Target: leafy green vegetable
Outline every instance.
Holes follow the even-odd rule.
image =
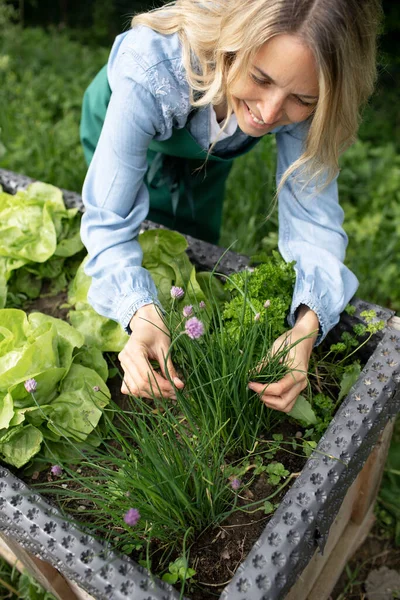
[[[162,580],[168,582],[166,583],[174,584],[180,581],[184,582],[189,579],[193,577],[196,573],[195,569],[189,568],[186,558],[180,557],[173,562],[168,565],[169,573],[163,574]]]
[[[73,326],[83,334],[86,345],[96,347],[103,352],[109,351],[120,352],[130,338],[118,323],[99,315],[89,304],[78,303],[75,310],[69,312],[69,318]]]
[[[268,482],[272,485],[279,485],[282,478],[286,478],[290,473],[284,466],[281,462],[272,462],[267,465],[265,471],[268,475]]]
[[[30,298],[39,296],[42,280],[49,261],[53,256],[63,257],[57,261],[60,275],[64,259],[80,251],[83,247],[79,234],[80,216],[77,209],[65,209],[61,190],[53,186],[36,181],[26,189],[19,191],[13,195],[0,190],[0,306],[5,307],[7,298],[7,284],[14,271],[25,267],[23,272],[13,277],[11,284],[13,293],[24,293]],[[40,265],[45,263],[46,267],[41,270]]]
[[[18,426],[13,428],[6,434],[0,438],[0,451],[4,460],[9,463],[19,468],[26,464],[33,456],[39,452],[43,439],[43,435],[34,425]]]
[[[108,373],[107,366],[99,350],[84,347],[84,336],[64,321],[39,313],[33,313],[28,316],[19,309],[1,309],[0,314],[0,454],[5,461],[19,468],[24,465],[39,452],[44,438],[56,441],[66,438],[80,442],[86,440],[98,423],[102,415],[102,410],[109,400],[110,394],[104,381]],[[35,379],[36,385],[35,393],[29,393],[24,385],[27,379]]]
[[[171,301],[170,290],[173,285],[187,289],[187,300],[193,302],[198,302],[205,299],[201,288],[197,280],[196,272],[186,253],[187,242],[183,235],[176,232],[162,229],[154,229],[142,233],[138,239],[143,251],[143,267],[149,270],[156,285],[161,303],[167,307]]]
[[[316,415],[309,402],[301,395],[299,395],[294,406],[288,415],[298,421],[300,421],[306,425],[317,424],[317,419]]]
[[[244,328],[249,327],[256,317],[260,324],[266,323],[269,327],[273,338],[277,337],[287,329],[286,319],[291,303],[295,278],[294,263],[286,263],[277,252],[273,252],[271,257],[252,271],[242,271],[228,278],[226,288],[232,293],[232,298],[225,306],[223,313],[224,324],[233,340],[237,340]]]

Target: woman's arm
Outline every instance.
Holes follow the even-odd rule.
[[[279,349],[286,340],[290,345],[305,337],[289,351],[287,361],[293,371],[276,383],[267,386],[250,381],[249,388],[256,392],[268,407],[288,412],[292,409],[298,396],[307,385],[308,362],[314,345],[320,342],[338,321],[340,314],[357,289],[358,282],[355,276],[343,263],[347,242],[347,237],[342,227],[343,213],[338,201],[338,193],[336,180],[318,192],[313,184],[306,185],[294,174],[286,182],[279,196],[279,250],[286,261],[295,261],[296,281],[289,318],[292,329],[285,333],[276,340],[273,349]],[[304,124],[294,128],[293,132],[285,131],[277,134],[278,156],[277,179],[278,185],[283,173],[302,153],[303,137],[306,132]]]
[[[348,240],[342,226],[344,217],[343,211],[339,205],[337,181],[333,181],[320,191],[313,182],[306,185],[294,173],[286,182],[279,196],[279,250],[286,261],[296,261],[296,281],[289,318],[291,325],[295,325],[297,312],[300,305],[308,306],[318,317],[320,329],[317,341],[318,344],[339,320],[340,314],[356,291],[358,284],[357,278],[343,263]],[[291,131],[286,131],[277,134],[278,155],[277,176],[278,184],[283,173],[303,152],[303,139],[306,134],[306,125],[300,124]]]
[[[123,392],[148,397],[161,395],[173,398],[176,392],[166,376],[164,361],[170,342],[160,315],[155,285],[148,271],[142,267],[142,251],[137,238],[143,221],[147,216],[149,209],[149,194],[143,180],[147,169],[147,150],[150,142],[159,130],[161,113],[153,95],[139,83],[128,76],[122,75],[116,79],[101,135],[84,184],[83,197],[86,211],[82,220],[82,238],[90,256],[85,271],[93,278],[87,299],[98,313],[117,321],[131,333],[129,340],[119,356],[124,373]],[[169,374],[178,388],[184,386],[177,378],[171,360],[168,360]],[[149,363],[154,359],[158,361],[163,375],[158,375]],[[134,65],[136,72],[141,69],[138,65]],[[125,55],[122,60],[126,61],[130,58]]]
[[[122,326],[128,329],[130,320],[139,307],[157,300],[156,288],[148,271],[141,267],[142,253],[137,237],[142,223],[149,211],[149,195],[143,180],[147,169],[146,155],[148,146],[156,131],[158,113],[153,96],[140,85],[127,77],[123,77],[118,82],[113,91],[101,135],[84,183],[82,195],[85,207],[81,231],[82,239],[89,253],[89,260],[84,271],[93,278],[88,298],[91,304],[100,314],[120,322]]]

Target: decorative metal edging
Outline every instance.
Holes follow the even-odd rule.
[[[136,564],[126,556],[118,555],[105,545],[98,542],[88,535],[72,525],[62,517],[59,511],[53,508],[21,481],[4,468],[0,468],[0,530],[6,535],[19,543],[28,551],[51,564],[67,577],[81,585],[85,590],[99,600],[125,600],[134,598],[138,600],[178,600],[180,596],[170,585],[155,578],[144,568]]]
[[[282,600],[317,549],[323,550],[333,521],[341,505],[347,490],[356,477],[388,420],[400,411],[400,333],[387,329],[377,347],[373,350],[375,341],[366,346],[371,355],[359,379],[345,400],[296,482],[286,495],[261,536],[229,584],[220,596],[220,600]],[[61,572],[99,600],[175,600],[181,596],[170,586],[159,581],[127,557],[121,556],[64,520],[59,513],[8,471],[0,468],[0,529],[27,549],[58,568]],[[188,237],[192,260],[203,268],[213,268],[224,250]],[[0,169],[0,182],[8,192],[13,192],[31,183],[33,179]],[[229,251],[221,261],[220,270],[227,273],[243,268],[248,264],[247,259]],[[366,309],[376,309],[379,318],[387,321],[394,312],[356,300],[357,314]],[[83,209],[80,195],[64,191],[65,204]],[[338,327],[339,332],[358,321],[345,315]],[[148,228],[158,226],[147,221],[143,227]]]

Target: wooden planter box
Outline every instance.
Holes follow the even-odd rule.
[[[246,559],[221,595],[221,600],[304,600],[326,600],[346,562],[368,533],[373,523],[373,507],[378,490],[392,430],[391,420],[400,409],[400,322],[390,311],[355,300],[356,318],[344,315],[336,329],[338,333],[359,321],[358,314],[367,308],[374,308],[387,325],[386,330],[367,345],[367,364],[295,483],[286,495]],[[64,520],[59,513],[6,469],[0,469],[0,533],[5,544],[2,553],[10,552],[34,574],[45,587],[60,599],[91,598],[98,600],[175,600],[180,596],[172,587],[151,576],[146,570],[102,545]],[[223,251],[209,244],[188,238],[192,260],[204,269],[212,268]],[[7,191],[14,191],[30,182],[28,178],[0,170],[0,182]],[[218,267],[228,273],[246,266],[246,258],[229,252]],[[66,204],[80,206],[80,196],[67,192],[65,196]]]

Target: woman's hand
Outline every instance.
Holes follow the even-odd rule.
[[[319,323],[317,316],[313,311],[306,306],[302,305],[299,309],[298,316],[295,326],[290,330],[281,335],[275,342],[272,349],[273,353],[278,351],[285,344],[291,345],[306,336],[310,336],[299,342],[289,350],[286,359],[287,364],[293,371],[284,376],[280,381],[267,385],[260,383],[250,382],[248,386],[251,390],[259,394],[261,399],[268,407],[285,412],[290,412],[294,405],[298,396],[307,385],[307,379],[308,365],[314,343],[318,335]]]
[[[165,367],[165,361],[170,345],[170,338],[165,325],[159,313],[159,310],[153,303],[140,308],[131,319],[130,326],[132,332],[128,341],[118,357],[124,372],[124,378],[121,390],[123,394],[130,394],[148,398],[157,397],[176,398],[175,389],[168,379]],[[179,379],[170,357],[167,361],[168,373],[176,388],[180,389],[184,388],[184,383]],[[150,360],[157,360],[163,375],[157,374],[150,364]]]

